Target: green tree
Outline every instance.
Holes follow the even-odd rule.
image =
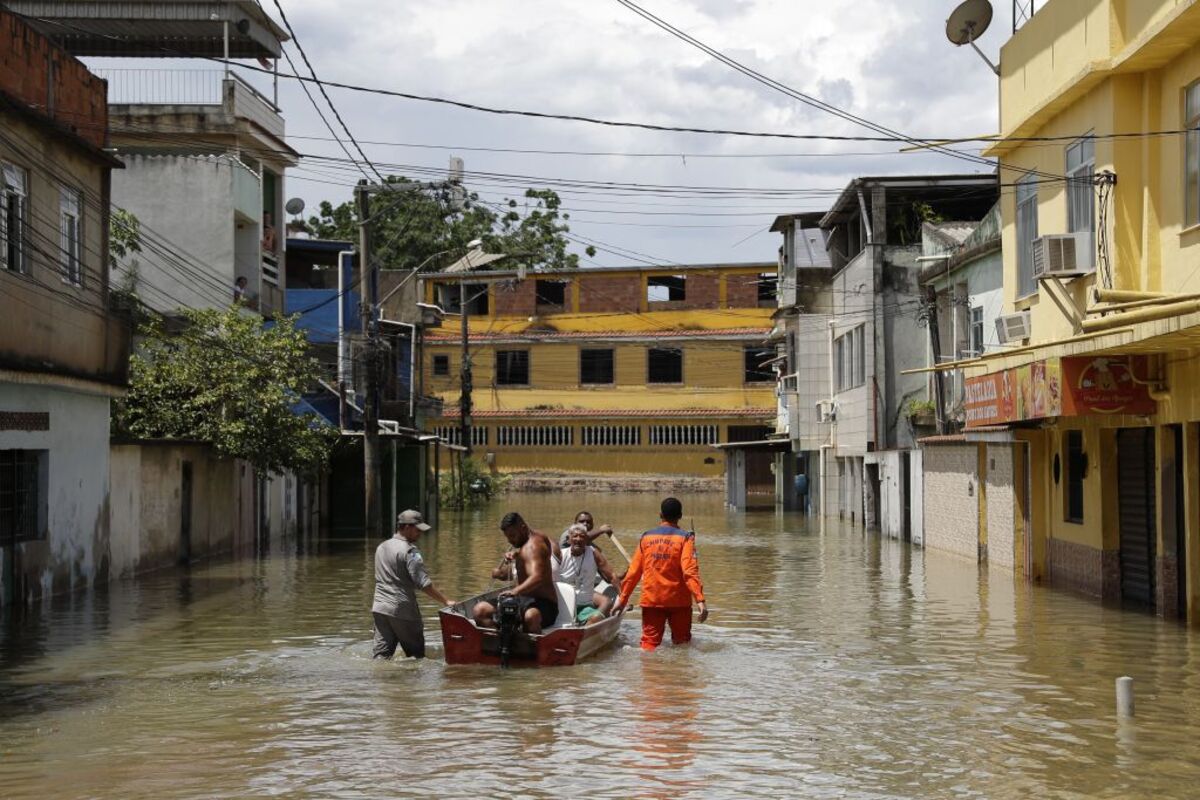
[[[500,206],[490,206],[480,201],[477,194],[469,194],[458,211],[446,192],[417,189],[410,179],[392,176],[387,181],[397,190],[376,193],[372,198],[373,247],[383,269],[412,270],[427,262],[426,269],[441,269],[460,257],[470,241],[480,239],[486,252],[513,254],[535,269],[562,269],[578,267],[578,255],[568,252],[569,215],[561,210],[561,200],[552,189],[526,190],[523,201],[508,198]],[[358,209],[352,201],[335,205],[323,200],[318,215],[309,217],[308,230],[319,238],[359,241]],[[589,256],[595,255],[595,249],[589,246],[585,250]]]
[[[318,471],[325,463],[338,433],[311,415],[298,415],[292,410],[300,395],[320,375],[317,361],[308,355],[308,343],[303,333],[294,327],[294,318],[280,318],[265,326],[259,316],[246,314],[235,307],[224,311],[188,310],[182,332],[168,334],[157,320],[142,325],[143,342],[131,359],[130,393],[116,408],[116,427],[136,437],[188,439],[210,442],[219,454],[248,460],[261,475],[289,470],[308,475]]]

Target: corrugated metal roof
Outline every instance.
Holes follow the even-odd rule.
[[[532,419],[582,418],[646,418],[654,421],[699,418],[775,418],[776,409],[758,408],[726,409],[683,409],[661,410],[629,409],[563,409],[525,409],[473,411],[472,418],[527,420]],[[440,418],[459,418],[459,410],[447,408]]]

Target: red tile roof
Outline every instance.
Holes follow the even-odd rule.
[[[489,332],[469,334],[469,341],[481,341],[515,339],[527,340],[562,339],[573,339],[642,338],[650,339],[667,338],[694,338],[750,336],[765,336],[770,333],[772,326],[768,324],[760,327],[745,327],[722,329],[681,329],[626,331],[556,331],[530,330],[518,332]],[[440,343],[454,341],[461,341],[461,336],[457,334],[437,333],[427,333],[425,337],[426,342]]]
[[[557,409],[525,409],[473,411],[473,418],[541,419],[546,418],[613,418],[647,417],[657,419],[702,418],[730,418],[737,417],[774,418],[776,409],[758,408],[716,409],[677,409],[655,410],[631,409],[581,409],[559,408]],[[446,408],[441,418],[459,418],[459,409]]]

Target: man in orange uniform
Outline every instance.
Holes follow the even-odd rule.
[[[673,644],[687,643],[691,638],[691,605],[694,597],[699,611],[699,620],[702,624],[708,616],[699,569],[693,534],[679,528],[678,523],[682,516],[682,505],[678,499],[668,498],[661,503],[661,524],[642,535],[622,585],[619,598],[612,612],[613,616],[626,607],[638,582],[645,578],[641,598],[642,620],[641,649],[651,651],[661,645],[666,627],[669,623]]]

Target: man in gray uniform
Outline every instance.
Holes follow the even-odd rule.
[[[423,522],[422,514],[414,510],[407,510],[398,515],[396,534],[378,546],[375,555],[375,571],[376,585],[372,610],[374,622],[373,658],[391,658],[399,644],[407,657],[423,658],[425,654],[424,631],[416,596],[417,588],[444,606],[453,605],[454,601],[449,599],[436,588],[426,571],[416,541],[422,533],[432,528]]]

